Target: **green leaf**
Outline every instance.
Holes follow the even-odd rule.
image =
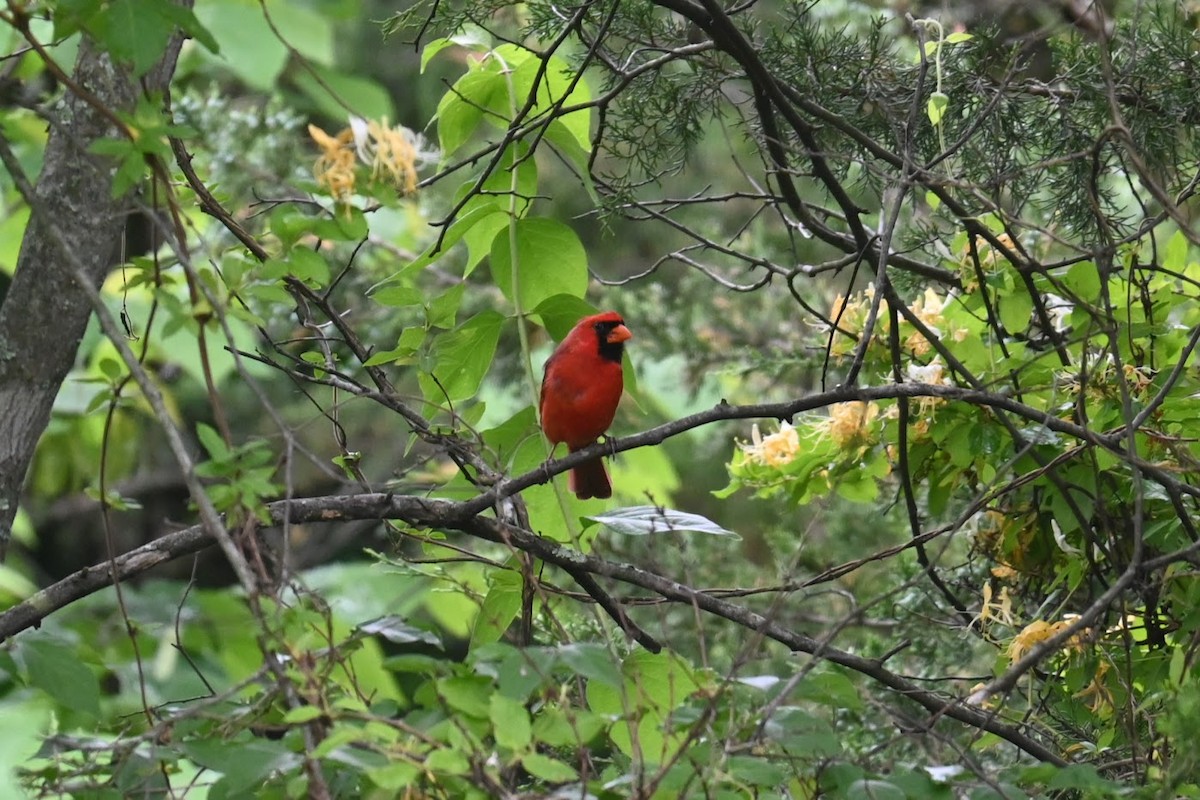
[[[425,293],[412,286],[391,285],[380,288],[371,294],[372,299],[383,305],[393,307],[406,307],[422,305],[424,301]]]
[[[187,35],[202,45],[212,53],[217,54],[220,50],[219,44],[211,32],[198,19],[191,8],[171,2],[173,3],[160,3],[160,13],[175,24]]]
[[[396,791],[398,796],[404,796],[399,790],[405,790],[414,785],[420,776],[421,770],[417,765],[404,761],[394,761],[384,767],[368,771],[367,776],[379,789]]]
[[[470,646],[472,650],[481,645],[497,641],[508,628],[520,609],[522,597],[522,581],[520,573],[510,569],[493,573],[489,590],[482,603],[472,631]],[[509,566],[515,566],[515,562],[511,558]]]
[[[834,758],[842,752],[841,740],[829,723],[801,708],[786,706],[777,710],[764,727],[764,733],[770,739],[779,743],[789,755],[816,760]]]
[[[10,565],[0,564],[0,593],[5,594],[13,598],[22,599],[29,597],[38,591],[38,587],[19,571]]]
[[[514,751],[521,751],[527,748],[532,740],[531,723],[529,713],[521,702],[497,693],[491,696],[489,714],[497,744]]]
[[[583,519],[602,524],[617,534],[633,536],[683,531],[741,538],[738,534],[722,527],[702,516],[685,512],[651,506],[636,506],[616,509],[604,514],[588,516]]]
[[[517,221],[512,229],[501,230],[493,240],[491,254],[491,270],[496,286],[522,309],[534,309],[544,300],[557,294],[566,294],[583,298],[588,282],[587,256],[582,243],[571,228],[556,220],[536,217]],[[515,277],[512,263],[515,255],[517,268]],[[514,294],[514,279],[520,290]]]
[[[229,459],[230,451],[223,439],[214,428],[204,423],[197,422],[196,427],[196,433],[201,443],[212,459],[222,461]]]
[[[287,262],[290,273],[296,278],[312,286],[322,286],[328,283],[330,279],[330,271],[329,266],[324,257],[318,252],[302,245],[294,248],[289,252]]]
[[[450,748],[443,748],[434,751],[428,755],[425,761],[425,766],[428,771],[449,775],[465,775],[471,770],[471,765],[465,754],[461,750]]]
[[[433,347],[433,374],[437,380],[435,384],[422,375],[422,384],[428,398],[436,402],[444,400],[457,401],[463,400],[476,394],[491,364],[505,318],[496,311],[485,311],[473,317],[457,329],[438,338]]]
[[[422,50],[420,65],[420,73],[424,74],[430,60],[443,50],[456,44],[451,38],[445,37],[440,37],[432,40],[426,44]]]
[[[287,62],[288,50],[266,23],[261,6],[257,3],[244,0],[206,0],[197,6],[196,13],[199,20],[211,33],[225,57],[216,61],[250,87],[263,91],[270,90]],[[268,3],[268,8],[279,11],[278,2]],[[330,26],[322,25],[322,29],[327,30],[332,38]],[[302,14],[304,9],[295,9]]]
[[[170,4],[157,0],[113,0],[106,9],[92,17],[89,32],[115,59],[132,64],[135,74],[139,76],[145,74],[155,63],[164,52],[176,23],[163,9]]]
[[[100,685],[95,673],[81,661],[77,646],[69,646],[60,640],[44,635],[29,635],[20,639],[19,648],[27,672],[30,684],[46,692],[61,706],[97,718],[100,712]]]
[[[553,651],[553,655],[577,674],[585,678],[613,687],[619,687],[623,681],[619,668],[614,662],[613,654],[603,645],[588,643],[574,643],[562,646]]]
[[[345,119],[350,113],[371,120],[396,119],[396,110],[390,94],[378,81],[317,64],[310,64],[308,69],[296,71],[294,78],[296,85],[313,101],[320,112],[332,119]]]
[[[365,216],[361,208],[339,208],[333,215],[318,218],[315,222],[311,222],[311,230],[314,234],[322,239],[332,241],[360,241],[366,237],[369,231],[369,227]]]
[[[1183,272],[1186,268],[1188,263],[1189,244],[1182,231],[1176,231],[1168,241],[1162,256],[1162,263],[1165,268],[1179,272]]]
[[[296,724],[308,722],[318,718],[323,714],[319,707],[311,705],[301,705],[291,709],[284,715],[283,720],[284,724]]]
[[[458,676],[460,677],[443,678],[437,682],[437,693],[450,707],[467,715],[479,719],[489,719],[491,705],[491,698],[495,693],[490,679],[474,676]]]
[[[540,302],[532,313],[540,319],[542,325],[556,341],[561,341],[581,318],[597,313],[597,309],[578,296],[567,294],[558,294],[549,297]]]
[[[896,786],[886,781],[867,779],[863,778],[849,785],[846,789],[844,796],[849,800],[908,800],[905,792]]]
[[[476,66],[459,78],[439,103],[435,117],[438,123],[439,145],[442,151],[443,159],[447,159],[469,140],[483,118],[484,110],[491,106],[495,97],[506,90],[504,77],[490,64]]]
[[[182,749],[189,759],[199,765],[224,775],[230,795],[237,796],[260,783],[273,773],[285,773],[298,767],[302,759],[281,743],[243,738],[239,740],[214,739],[196,739],[183,743]]]
[[[843,674],[836,672],[819,672],[808,676],[797,686],[796,697],[813,701],[837,709],[844,709],[858,711],[863,709],[863,703],[854,684]]]
[[[949,44],[953,44],[962,43],[973,39],[973,35],[965,32],[957,31],[951,33],[945,37],[944,41]]]
[[[1180,647],[1176,647],[1169,663],[1169,669],[1168,673],[1170,685],[1176,687],[1180,687],[1183,682],[1183,678],[1186,661],[1186,648]]]
[[[1011,334],[1023,332],[1029,327],[1033,307],[1032,300],[1026,292],[1018,289],[1001,297],[999,303],[1000,318],[1005,330]]]
[[[570,766],[556,759],[537,753],[529,753],[522,757],[521,764],[533,776],[552,783],[564,783],[578,779],[578,773]]]
[[[425,306],[426,312],[426,323],[428,327],[448,329],[454,326],[466,287],[466,283],[459,283],[437,296]]]
[[[532,113],[557,113],[553,108],[557,104],[564,108],[591,102],[591,93],[586,81],[582,76],[576,82],[574,72],[564,60],[552,55],[543,69],[543,61],[539,58],[528,58],[512,73],[512,83],[518,109],[523,107],[535,90],[534,81],[538,80]],[[579,148],[586,152],[591,150],[591,107],[556,117],[555,122],[563,126],[574,138]]]
[[[496,214],[503,215],[493,203],[485,206],[475,208],[467,214],[459,216],[449,227],[440,241],[436,241],[421,255],[405,266],[399,271],[379,282],[369,290],[367,294],[372,294],[380,288],[404,276],[422,269],[442,257],[473,227],[483,219]]]
[[[1062,281],[1065,287],[1071,291],[1077,298],[1086,302],[1095,302],[1099,296],[1101,287],[1099,272],[1093,262],[1081,262],[1072,266],[1067,272]]]
[[[738,781],[757,786],[776,786],[784,784],[789,774],[780,766],[765,759],[751,756],[732,756],[727,763],[729,774]]]
[[[930,97],[927,106],[927,114],[931,122],[935,127],[940,125],[948,106],[949,100],[948,96],[940,92],[933,92]]]
[[[12,692],[4,699],[4,725],[0,727],[0,781],[9,788],[6,793],[15,800],[31,797],[21,787],[28,785],[30,771],[41,747],[51,718],[50,708],[37,697],[19,697]]]

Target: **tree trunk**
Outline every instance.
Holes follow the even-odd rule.
[[[35,187],[36,202],[25,234],[12,283],[0,309],[0,560],[7,546],[22,487],[39,438],[49,422],[52,406],[61,384],[76,361],[77,350],[93,309],[50,231],[55,230],[84,266],[90,279],[99,286],[119,256],[120,238],[133,205],[128,198],[112,198],[113,166],[86,151],[94,141],[117,134],[109,119],[92,105],[68,91],[51,128],[42,170]],[[91,95],[90,101],[118,111],[133,109],[140,91],[164,91],[174,71],[182,39],[176,34],[157,66],[139,81],[84,38],[72,80]]]

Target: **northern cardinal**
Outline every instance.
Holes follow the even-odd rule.
[[[555,350],[546,363],[540,398],[541,427],[551,444],[566,443],[570,452],[580,450],[597,441],[612,423],[623,389],[622,359],[625,342],[633,337],[618,312],[608,311],[581,319]],[[612,487],[602,459],[598,457],[573,468],[569,480],[569,488],[580,499],[612,497]]]

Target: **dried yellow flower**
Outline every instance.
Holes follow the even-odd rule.
[[[1068,626],[1070,622],[1064,621],[1050,623],[1043,620],[1035,620],[1024,627],[1011,641],[1008,650],[1008,654],[1011,661],[1017,661],[1038,644],[1050,638]]]
[[[979,622],[984,623],[989,621],[1004,625],[1013,625],[1012,603],[1007,586],[1003,587],[993,601],[993,590],[990,583],[985,583],[982,592],[982,604],[978,618]]]
[[[308,126],[309,134],[322,152],[314,166],[314,174],[319,185],[326,187],[337,202],[346,203],[354,192],[356,181],[355,168],[358,161],[371,168],[371,180],[387,180],[405,195],[415,192],[418,181],[417,168],[438,158],[437,152],[429,147],[421,135],[403,126],[390,127],[386,118],[377,121],[351,116],[349,126],[333,136],[313,124]]]
[[[792,425],[785,421],[780,423],[780,429],[776,432],[763,437],[757,425],[752,426],[752,443],[740,445],[749,461],[775,467],[783,466],[792,461],[799,449],[799,434]]]
[[[321,153],[314,166],[314,175],[318,184],[327,188],[334,199],[341,203],[347,202],[355,187],[355,152],[352,146],[353,139],[352,132],[348,128],[340,132],[335,136],[331,136],[322,129],[310,123],[308,130],[310,136],[320,149]]]
[[[1109,669],[1109,663],[1101,661],[1089,684],[1081,690],[1072,696],[1076,698],[1090,698],[1089,707],[1094,714],[1104,709],[1114,709],[1114,699],[1112,694],[1105,684],[1104,678]]]
[[[378,121],[352,117],[350,121],[355,147],[360,160],[371,168],[373,179],[385,178],[406,195],[416,191],[418,179],[417,170],[419,166],[436,161],[438,153],[429,147],[423,136],[403,126],[390,127],[386,116]]]

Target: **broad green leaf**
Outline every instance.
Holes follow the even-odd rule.
[[[495,572],[491,578],[491,586],[483,601],[471,635],[471,648],[497,641],[509,627],[520,609],[522,597],[522,580],[519,572],[510,569]],[[509,566],[516,566],[515,559],[509,559]]]
[[[390,350],[375,353],[364,362],[364,366],[373,366],[390,363],[403,364],[411,364],[417,362],[417,355],[428,333],[424,328],[414,326],[403,330],[398,340],[396,347]]]
[[[941,122],[947,109],[949,101],[948,96],[940,92],[934,92],[929,98],[927,106],[927,114],[931,122],[934,126],[938,126]]]
[[[19,643],[19,650],[31,684],[44,691],[61,706],[97,718],[100,712],[100,689],[99,682],[94,672],[80,660],[78,646],[69,646],[60,640],[43,634],[35,634],[22,637]]]
[[[424,765],[427,771],[449,775],[465,775],[471,770],[471,765],[465,753],[459,749],[447,747],[434,750],[426,759]]]
[[[381,288],[372,293],[371,297],[380,304],[391,307],[405,307],[423,305],[425,293],[415,287],[392,284]]]
[[[477,676],[460,676],[440,679],[437,683],[437,694],[452,708],[469,716],[479,719],[488,719],[491,707],[491,698],[495,693],[490,679]]]
[[[118,60],[132,64],[135,74],[140,76],[148,71],[164,52],[171,35],[175,29],[175,22],[162,9],[167,4],[157,0],[112,0],[108,7],[90,19],[89,31],[101,45]]]
[[[293,276],[311,286],[322,286],[328,283],[330,279],[330,267],[322,254],[305,246],[299,246],[292,249],[288,255],[287,264],[290,272]]]
[[[402,790],[406,790],[418,780],[421,774],[421,769],[417,765],[406,761],[396,760],[381,768],[372,770],[367,773],[368,779],[381,789],[399,792]]]
[[[17,778],[20,773],[25,781],[29,779],[30,760],[35,758],[43,744],[43,738],[51,721],[50,709],[38,698],[19,698],[10,694],[4,701],[4,713],[5,725],[0,726],[0,779],[7,788],[6,796],[19,800],[31,796],[24,791],[22,781]]]
[[[282,743],[253,739],[246,735],[238,740],[204,739],[194,739],[183,744],[182,751],[195,763],[224,775],[229,792],[243,794],[273,773],[284,773],[297,767],[301,762],[300,756],[292,752]]]
[[[452,39],[445,37],[440,37],[432,40],[425,45],[422,49],[420,64],[420,72],[424,74],[430,60],[443,50],[455,44]]]
[[[529,753],[522,757],[522,766],[533,776],[552,783],[563,783],[577,780],[579,776],[575,769],[561,761],[539,753]]]
[[[312,232],[321,239],[333,241],[359,241],[365,238],[369,232],[369,228],[365,215],[361,209],[350,207],[339,209],[336,213],[316,219],[311,225]]]
[[[1162,263],[1165,268],[1180,272],[1184,271],[1188,263],[1189,244],[1182,231],[1176,231],[1168,241],[1162,256]]]
[[[847,787],[844,796],[849,800],[907,800],[907,796],[904,791],[892,784],[881,780],[864,779],[859,780]]]
[[[323,714],[319,707],[312,705],[301,705],[291,709],[284,715],[283,720],[284,724],[296,724],[308,722],[318,718]]]
[[[740,538],[735,532],[723,528],[705,517],[685,512],[651,506],[635,506],[611,510],[604,514],[588,516],[584,519],[599,523],[618,534],[633,536],[673,532],[692,532]]]
[[[604,723],[597,715],[582,709],[572,709],[569,714],[556,706],[543,706],[533,719],[532,734],[536,741],[554,747],[578,747],[591,741],[604,727]]]
[[[527,748],[532,740],[530,714],[521,702],[496,693],[491,696],[489,716],[493,725],[496,744],[514,751],[521,751]]]
[[[766,759],[750,756],[732,756],[727,763],[727,769],[730,775],[739,782],[759,786],[776,786],[781,785],[786,781],[788,774],[781,766]]]
[[[37,592],[38,587],[23,574],[10,565],[0,563],[0,594],[5,594],[12,598],[24,599]]]
[[[425,305],[426,315],[426,325],[430,328],[450,329],[455,325],[466,287],[466,283],[459,283],[435,297]]]
[[[588,279],[587,256],[582,244],[572,229],[557,220],[535,217],[517,221],[512,229],[501,230],[493,240],[491,254],[491,271],[497,287],[511,300],[515,300],[521,309],[534,309],[545,299],[558,294],[565,294],[582,297],[587,289]],[[519,290],[514,293],[514,279]],[[513,271],[514,257],[517,268]]]
[[[350,113],[370,120],[394,120],[396,116],[394,104],[386,88],[374,80],[316,64],[311,64],[310,70],[298,70],[294,77],[296,85],[315,103],[318,111],[333,119],[345,120]]]
[[[196,433],[201,443],[212,459],[222,461],[230,459],[231,453],[223,438],[217,432],[214,428],[199,421],[196,425]]]
[[[864,707],[855,685],[843,674],[830,671],[809,674],[797,687],[795,696],[837,709],[860,710]]]
[[[558,647],[553,652],[554,656],[578,675],[614,688],[620,686],[623,680],[618,666],[614,661],[614,655],[605,647],[599,644],[580,642]]]
[[[504,77],[487,65],[476,66],[459,78],[439,103],[435,117],[438,123],[439,144],[444,160],[448,163],[450,156],[469,140],[483,118],[484,110],[492,106],[494,97],[506,91]]]
[[[524,107],[529,97],[535,90],[534,83],[537,79],[535,103],[531,112],[536,114],[559,113],[555,108],[564,108],[586,103],[591,100],[591,93],[585,79],[574,80],[575,74],[564,60],[556,56],[551,56],[543,71],[543,61],[539,58],[528,58],[512,74],[513,90],[516,94],[516,104],[518,108]],[[556,121],[567,129],[575,139],[578,146],[585,151],[591,151],[591,109],[582,109],[557,117]]]
[[[372,294],[381,287],[391,284],[402,276],[414,273],[433,263],[444,255],[475,225],[481,220],[490,216],[502,213],[493,203],[473,209],[468,213],[455,219],[442,237],[429,246],[423,254],[393,274],[371,287],[367,294]]]
[[[1001,297],[999,303],[999,310],[1001,321],[1006,331],[1011,334],[1023,332],[1029,327],[1033,307],[1031,297],[1022,289],[1018,289]]]
[[[223,55],[219,62],[250,87],[264,91],[270,90],[287,62],[288,52],[286,47],[273,33],[265,21],[260,3],[244,0],[206,0],[197,6],[196,13],[201,23],[210,31],[217,42]],[[332,37],[332,30],[322,24],[323,29]],[[272,2],[268,7],[278,10],[278,4]]]
[[[537,305],[532,312],[540,321],[542,325],[556,341],[561,341],[581,318],[597,313],[597,309],[579,296],[568,294],[558,294],[546,298]]]
[[[661,447],[644,447],[621,453],[618,457],[608,463],[615,489],[623,494],[643,499],[648,495],[652,497],[668,497],[680,487],[680,479],[666,449]]]
[[[765,735],[770,739],[779,743],[789,755],[814,760],[832,758],[840,754],[842,750],[841,740],[828,722],[804,709],[788,706],[778,709],[767,722],[764,728]]]
[[[1067,272],[1062,281],[1065,287],[1070,290],[1080,299],[1086,302],[1095,302],[1099,296],[1101,287],[1099,272],[1096,266],[1091,262],[1081,262],[1072,266]]]
[[[598,207],[602,202],[592,179],[590,166],[591,158],[591,147],[580,144],[575,134],[560,120],[554,120],[546,127],[545,139],[556,147],[559,153],[569,160],[574,167],[575,176],[581,182],[589,200]]]
[[[457,402],[476,395],[491,364],[505,318],[496,311],[485,311],[473,317],[457,329],[438,338],[432,348],[432,373],[437,382],[422,374],[422,383],[427,398],[434,402],[448,401]]]

